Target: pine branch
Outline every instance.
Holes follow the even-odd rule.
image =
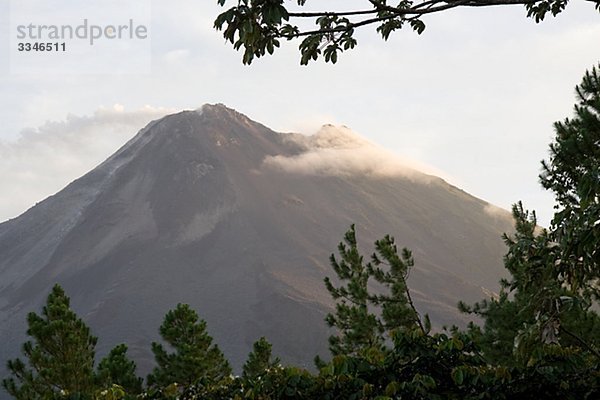
[[[421,331],[424,335],[428,335],[421,321],[420,315],[419,314],[415,307],[411,297],[409,288],[405,281],[405,287],[406,287],[405,291],[408,302],[415,316],[416,321]]]
[[[594,348],[584,340],[580,337],[574,333],[569,331],[561,325],[560,330],[577,341],[578,342],[589,351],[596,356],[596,358],[600,359],[600,352]]]

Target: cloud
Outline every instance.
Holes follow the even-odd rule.
[[[371,142],[344,126],[324,125],[316,134],[309,136],[297,134],[290,136],[290,140],[295,142],[305,148],[305,151],[298,155],[290,156],[279,155],[266,157],[263,163],[265,167],[277,169],[290,173],[313,175],[346,176],[353,175],[365,175],[382,177],[401,176],[428,182],[431,178],[430,175],[441,176],[447,179],[442,172],[426,165],[398,156]]]
[[[512,213],[509,211],[503,208],[502,208],[489,203],[484,206],[484,212],[488,214],[489,216],[500,219],[505,219],[507,218],[512,220]]]
[[[162,117],[173,110],[147,106],[138,110],[126,111],[123,106],[117,104],[110,108],[101,108],[95,111],[92,116],[84,116],[68,115],[64,121],[49,121],[37,128],[24,129],[16,141],[0,141],[0,191],[4,194],[0,198],[0,221],[17,216],[37,202],[58,191],[75,179],[89,171],[113,153],[150,121]]]
[[[169,64],[183,64],[189,61],[191,53],[189,49],[178,49],[167,52],[164,56],[164,60]]]

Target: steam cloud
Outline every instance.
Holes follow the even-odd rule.
[[[291,173],[312,175],[347,176],[354,175],[367,175],[379,177],[401,176],[421,181],[431,181],[431,175],[440,176],[445,175],[429,166],[402,158],[372,143],[355,133],[345,126],[337,127],[330,125],[324,125],[317,133],[311,136],[293,135],[291,139],[305,148],[303,153],[293,156],[269,156],[264,161],[264,167],[278,169]]]
[[[62,122],[48,122],[36,129],[27,129],[21,132],[20,138],[14,142],[0,141],[0,190],[3,194],[0,198],[0,221],[17,216],[35,203],[60,190],[70,182],[87,172],[108,157],[149,122],[170,113],[170,109],[147,107],[134,111],[125,111],[122,106],[116,104],[113,108],[100,108],[91,116],[80,116],[70,115]]]
[[[0,222],[19,215],[37,202],[60,190],[70,182],[84,174],[106,159],[149,122],[175,111],[170,109],[147,107],[133,111],[125,111],[121,105],[99,109],[91,116],[80,116],[70,115],[63,121],[50,121],[39,127],[23,130],[19,139],[14,142],[0,141],[0,190],[3,194],[0,198]],[[303,153],[290,157],[280,155],[268,157],[264,160],[264,167],[278,169],[291,173],[342,176],[361,174],[384,177],[401,176],[425,182],[432,178],[428,175],[444,176],[438,171],[425,165],[403,159],[361,137],[347,128],[325,125],[313,136],[294,135],[289,138],[306,149]]]
[[[488,204],[484,207],[484,211],[490,216],[496,218],[502,218],[506,219],[507,218],[511,220],[512,220],[512,213],[509,211],[500,207],[496,206],[492,204]]]

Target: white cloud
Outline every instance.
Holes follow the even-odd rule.
[[[188,49],[176,49],[178,50],[173,50],[166,53],[164,56],[165,61],[169,64],[182,64],[189,61],[190,54],[190,50]]]
[[[442,176],[444,174],[426,165],[398,156],[371,142],[344,126],[324,125],[317,133],[311,136],[295,135],[290,139],[304,146],[307,150],[296,156],[269,156],[264,161],[265,167],[279,169],[291,173],[314,175],[324,175],[343,176],[359,174],[384,177],[389,176],[402,176],[427,181],[430,175]]]
[[[114,152],[140,129],[152,120],[159,118],[172,111],[164,108],[154,108],[149,106],[133,111],[126,111],[122,105],[117,104],[110,108],[100,108],[91,116],[68,115],[64,121],[49,121],[40,127],[23,130],[16,141],[0,141],[0,190],[3,194],[0,198],[0,221],[17,216],[35,203],[60,190],[71,181],[86,173]]]

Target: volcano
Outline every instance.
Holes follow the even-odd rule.
[[[166,312],[178,303],[189,303],[208,324],[208,331],[238,372],[255,340],[264,335],[283,362],[311,367],[314,355],[327,356],[327,338],[331,333],[323,320],[333,304],[323,284],[324,276],[335,276],[327,260],[351,224],[356,224],[358,240],[365,255],[372,253],[374,241],[390,233],[400,247],[411,248],[416,261],[408,281],[418,311],[429,314],[435,326],[467,323],[467,317],[456,310],[457,301],[475,302],[498,290],[498,281],[505,274],[501,260],[505,250],[500,234],[513,230],[510,216],[438,178],[414,169],[343,127],[324,126],[315,136],[278,133],[223,105],[205,105],[200,110],[180,112],[150,123],[105,162],[18,217],[0,224],[0,359],[17,357],[26,332],[26,313],[39,312],[53,284],[60,283],[71,298],[71,306],[99,338],[97,350],[101,356],[118,343],[126,343],[142,374],[154,366],[149,343],[159,340],[158,329]]]

